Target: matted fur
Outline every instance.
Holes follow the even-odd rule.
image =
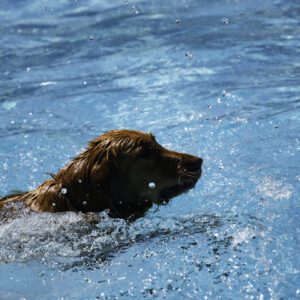
[[[120,217],[127,217],[144,213],[154,203],[166,202],[171,198],[193,187],[201,175],[202,159],[188,154],[171,151],[164,148],[156,142],[155,137],[151,134],[130,130],[113,130],[102,135],[90,142],[86,150],[82,152],[50,179],[43,183],[35,190],[20,194],[8,196],[1,199],[0,206],[13,201],[22,201],[33,210],[41,212],[81,211],[85,212],[109,210],[111,216]],[[151,181],[152,185],[148,186]]]

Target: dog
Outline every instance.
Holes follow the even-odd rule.
[[[32,191],[6,196],[0,200],[0,206],[16,201],[23,201],[31,210],[39,212],[62,212],[66,211],[99,212],[107,209],[111,217],[125,218],[143,215],[154,203],[159,204],[166,203],[172,198],[194,187],[202,173],[202,158],[183,153],[167,150],[158,143],[153,135],[139,131],[129,130],[112,130],[91,141],[86,149],[51,178]]]

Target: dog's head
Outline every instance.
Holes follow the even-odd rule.
[[[90,153],[92,151],[95,163],[90,178],[96,184],[105,187],[110,211],[112,215],[116,216],[125,217],[135,214],[141,214],[155,203],[159,204],[168,202],[171,198],[180,194],[195,186],[196,182],[200,178],[201,174],[202,159],[198,157],[168,150],[158,144],[153,135],[137,131],[123,130],[111,131],[101,136],[90,144]]]

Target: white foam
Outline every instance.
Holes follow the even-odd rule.
[[[38,85],[43,86],[54,85],[57,83],[53,81],[44,81],[46,82],[42,82]]]
[[[209,68],[203,67],[195,69],[196,73],[200,75],[211,75],[215,74],[215,71]]]
[[[254,237],[256,236],[256,232],[252,229],[247,227],[238,230],[233,234],[233,238],[232,245],[235,246],[242,243],[246,243]]]
[[[3,103],[2,106],[5,110],[10,110],[16,107],[17,103],[16,101],[7,101]]]

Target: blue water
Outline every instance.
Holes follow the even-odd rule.
[[[172,200],[168,205],[152,208],[146,216],[131,223],[116,219],[109,219],[105,212],[98,215],[99,222],[89,225],[81,213],[35,214],[17,205],[14,213],[7,207],[0,214],[0,299],[261,299],[300,299],[300,91],[300,2],[296,0],[143,1],[65,0],[56,1],[36,0],[2,1],[0,7],[0,193],[4,195],[15,189],[28,190],[37,186],[84,148],[89,140],[110,129],[128,128],[153,132],[161,144],[174,150],[191,153],[204,158],[203,176],[193,190]]]

